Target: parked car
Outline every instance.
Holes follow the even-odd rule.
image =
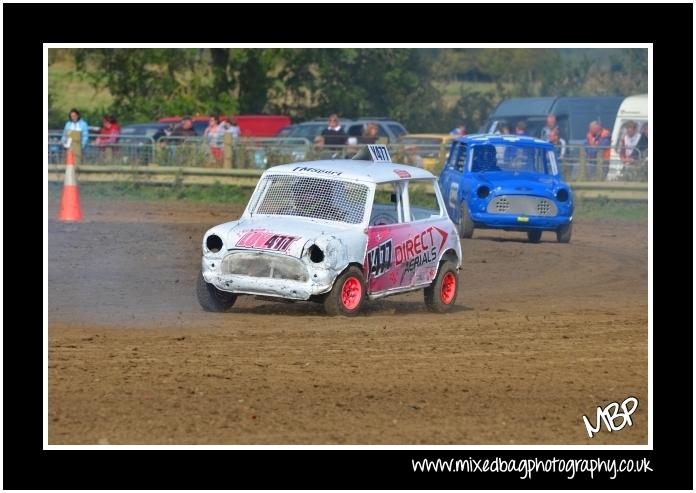
[[[414,290],[424,290],[425,304],[434,311],[445,312],[454,305],[459,287],[458,275],[462,256],[456,228],[448,216],[434,175],[425,170],[399,164],[361,160],[329,160],[297,163],[275,166],[264,172],[241,218],[213,227],[204,234],[202,246],[202,271],[198,279],[197,296],[201,306],[208,311],[224,311],[232,307],[239,295],[252,295],[290,301],[307,300],[323,303],[328,314],[356,315],[367,300]],[[385,146],[374,146],[381,156],[388,155]]]
[[[273,137],[281,128],[291,125],[291,120],[288,116],[280,115],[238,115],[233,117],[240,129],[240,136],[245,137]],[[192,125],[197,135],[202,136],[209,123],[211,116],[205,116],[197,115],[192,117]],[[164,123],[175,124],[180,122],[182,117],[179,116],[175,117],[164,117],[159,119],[159,122]]]
[[[348,135],[360,137],[365,127],[370,123],[375,123],[378,127],[378,139],[382,139],[386,143],[395,143],[403,135],[408,133],[405,127],[397,121],[382,117],[360,117],[351,121],[347,128]]]
[[[370,123],[376,123],[378,127],[378,139],[382,139],[386,143],[395,143],[401,135],[406,134],[407,130],[399,122],[378,117],[370,118],[361,117],[357,119],[339,118],[339,122],[348,137],[361,137],[365,128]],[[322,131],[327,127],[327,122],[328,118],[317,118],[312,120],[294,125],[288,136],[294,138],[305,138],[311,142],[317,136],[321,135]]]
[[[288,137],[294,127],[293,125],[290,126],[286,126],[280,129],[274,136],[278,138],[283,137]]]
[[[558,242],[567,243],[571,240],[573,209],[573,195],[571,189],[560,176],[553,145],[535,138],[506,135],[471,135],[456,139],[452,144],[449,158],[439,178],[439,185],[443,196],[447,198],[447,209],[450,216],[459,226],[459,232],[462,238],[471,238],[475,229],[497,229],[526,232],[530,242],[539,242],[543,231],[554,231]]]
[[[442,168],[443,163],[446,161],[450,146],[449,145],[454,136],[450,134],[430,134],[425,133],[421,134],[404,134],[399,137],[397,143],[403,145],[405,149],[414,148],[414,150],[421,159],[424,168],[433,173],[439,173]]]
[[[327,122],[328,118],[317,118],[312,120],[303,122],[293,125],[287,137],[294,138],[303,138],[311,142],[318,136],[321,135],[322,131],[327,128]],[[345,131],[348,125],[351,121],[343,118],[339,118],[339,122]]]
[[[153,144],[157,142],[160,138],[166,136],[166,130],[170,128],[173,124],[156,122],[144,123],[126,125],[121,128],[119,140],[119,144],[123,151],[130,156],[136,157],[138,161],[144,164],[148,164],[152,162],[154,153]]]
[[[168,123],[154,122],[149,123],[143,123],[126,125],[121,128],[120,134],[121,138],[134,137],[134,141],[139,138],[148,137],[155,139],[157,135],[163,135],[165,129],[169,128],[172,124]]]

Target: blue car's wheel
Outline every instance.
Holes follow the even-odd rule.
[[[538,230],[532,230],[527,232],[527,234],[529,242],[534,243],[538,243],[540,240],[542,235],[542,231]]]
[[[459,235],[460,233],[461,238],[471,238],[473,234],[474,230],[474,224],[470,216],[468,205],[465,203],[463,203],[460,208]]]
[[[569,243],[571,238],[572,230],[572,223],[568,223],[570,224],[565,225],[558,229],[556,233],[558,243]]]

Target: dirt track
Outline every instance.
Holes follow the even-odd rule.
[[[477,231],[473,239],[464,241],[463,289],[455,312],[443,316],[425,312],[420,291],[371,303],[365,315],[355,318],[325,318],[319,305],[305,303],[281,304],[240,297],[233,313],[212,314],[201,311],[195,297],[195,280],[200,264],[200,238],[208,227],[239,215],[237,205],[211,214],[212,206],[171,203],[88,201],[82,202],[87,220],[76,226],[50,220],[48,240],[49,359],[49,443],[308,444],[554,444],[647,443],[647,226],[645,222],[576,222],[572,244],[560,246],[549,233],[536,246],[522,241],[523,234]],[[595,408],[633,395],[641,401],[632,426],[611,434],[605,430],[588,440],[581,416],[587,413],[595,423]],[[51,200],[48,217],[55,218],[56,203]]]

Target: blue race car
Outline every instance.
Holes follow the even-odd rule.
[[[530,242],[539,242],[543,231],[554,231],[559,243],[569,243],[572,231],[573,197],[571,189],[561,178],[553,145],[541,140],[525,136],[503,135],[467,135],[453,141],[448,160],[439,178],[439,183],[450,217],[458,226],[461,238],[471,238],[475,228],[486,228],[526,232]]]

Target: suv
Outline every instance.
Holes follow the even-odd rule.
[[[209,311],[227,311],[240,295],[253,295],[293,301],[304,300],[321,302],[329,315],[356,315],[367,300],[422,289],[425,303],[433,312],[449,311],[455,303],[458,290],[462,253],[456,228],[448,216],[435,176],[425,170],[390,162],[385,145],[371,146],[373,161],[355,159],[306,162],[274,166],[263,173],[241,219],[214,226],[204,234],[202,245],[202,271],[198,278],[197,297],[203,309]]]

